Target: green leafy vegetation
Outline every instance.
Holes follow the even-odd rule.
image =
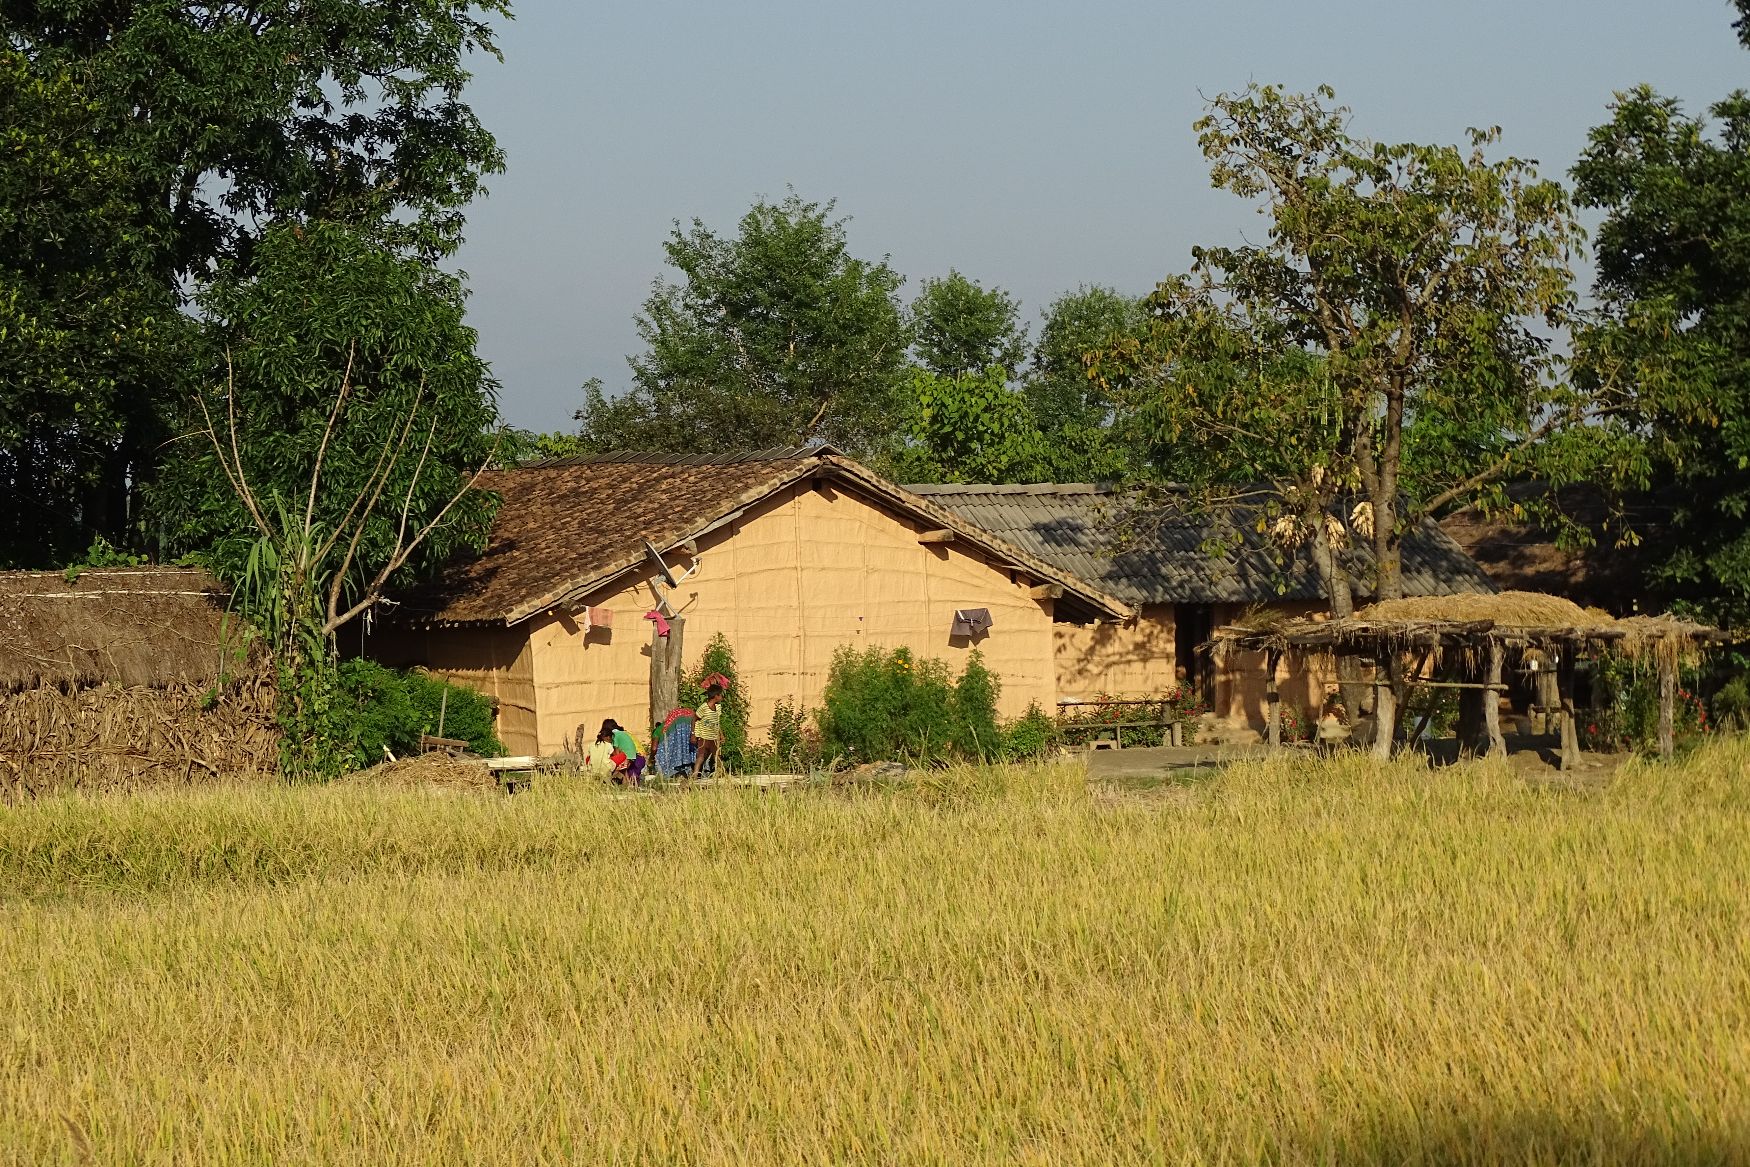
[[[732,646],[724,634],[718,633],[711,638],[696,667],[681,679],[680,700],[684,707],[696,709],[703,705],[706,679],[718,674],[730,682],[721,703],[722,717],[719,765],[735,770],[744,768],[748,760],[750,711],[748,695],[739,678]]]
[[[417,671],[396,671],[366,659],[351,659],[338,666],[338,697],[334,714],[351,752],[349,768],[363,768],[385,760],[390,754],[402,758],[419,752],[422,734],[468,742],[469,751],[484,757],[502,756],[504,749],[495,732],[495,705],[491,699],[466,686],[451,684]]]
[[[909,648],[856,650],[845,646],[835,654],[818,717],[825,758],[843,765],[882,760],[902,760],[917,764],[1000,757],[1004,741],[997,724],[996,703],[1001,681],[983,663],[982,654],[973,649],[961,677],[955,680],[944,661],[918,658]]]

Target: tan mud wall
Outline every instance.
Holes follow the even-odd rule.
[[[392,629],[369,636],[364,645],[365,654],[387,665],[398,667],[424,666],[435,677],[474,689],[497,700],[497,734],[511,756],[540,753],[537,732],[534,666],[527,628],[486,628],[462,627],[434,629]]]
[[[992,611],[993,628],[977,645],[1003,684],[999,707],[1004,717],[1020,716],[1033,701],[1049,711],[1056,699],[1050,606],[1028,596],[1031,579],[988,564],[960,545],[920,546],[918,529],[842,488],[804,486],[786,492],[701,542],[702,566],[681,588],[673,603],[686,619],[684,661],[691,672],[714,633],[725,633],[736,652],[739,672],[750,700],[753,737],[763,738],[780,698],[818,707],[835,650],[843,646],[911,647],[920,657],[942,658],[957,675],[971,646],[948,636],[956,608],[984,607]],[[641,618],[652,606],[650,591],[641,583],[589,601],[613,610],[613,629],[586,632],[576,620],[554,617],[536,622],[531,637],[538,695],[540,749],[554,750],[582,724],[594,727],[609,715],[642,733],[647,730],[650,623]]]
[[[1138,618],[1127,622],[1088,625],[1060,624],[1055,626],[1055,656],[1059,699],[1091,700],[1102,694],[1120,698],[1142,698],[1161,694],[1179,684],[1175,666],[1175,622],[1173,605],[1145,605]]]
[[[1264,653],[1230,652],[1216,669],[1216,714],[1229,723],[1262,731],[1266,726],[1266,658]],[[1316,715],[1324,701],[1327,688],[1336,684],[1335,666],[1323,659],[1304,661],[1285,657],[1278,669],[1279,694],[1285,706]],[[1317,616],[1327,612],[1327,605],[1317,601],[1298,601],[1269,605],[1270,610],[1286,612],[1290,617]],[[1237,605],[1217,609],[1216,626],[1238,620],[1248,610]]]

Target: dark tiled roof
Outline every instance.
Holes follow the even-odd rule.
[[[476,558],[453,565],[439,579],[398,597],[401,618],[422,623],[514,623],[582,596],[643,562],[645,540],[665,551],[798,481],[818,476],[852,487],[934,527],[951,529],[992,558],[1059,586],[1103,616],[1128,616],[1128,605],[1099,587],[883,479],[825,446],[707,456],[620,454],[561,459],[486,475],[480,484],[502,498],[485,551]]]
[[[1101,486],[1085,484],[1037,484],[1020,486],[960,485],[915,485],[907,488],[956,512],[970,522],[1131,603],[1253,603],[1284,599],[1315,600],[1323,596],[1310,557],[1302,552],[1283,561],[1256,527],[1256,509],[1230,504],[1218,512],[1177,508],[1143,511],[1126,504],[1130,496]],[[1445,595],[1494,591],[1485,573],[1431,520],[1405,536],[1401,547],[1406,595]],[[1366,579],[1373,560],[1364,549],[1348,553],[1359,578]]]

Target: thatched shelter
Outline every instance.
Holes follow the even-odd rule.
[[[1219,651],[1264,652],[1272,675],[1283,656],[1360,657],[1374,666],[1376,752],[1385,757],[1391,750],[1399,694],[1409,685],[1459,689],[1478,714],[1484,738],[1475,744],[1492,753],[1506,750],[1498,716],[1507,654],[1515,650],[1542,664],[1548,700],[1560,709],[1561,759],[1563,769],[1573,766],[1579,748],[1574,698],[1576,665],[1582,657],[1610,654],[1656,662],[1661,677],[1660,749],[1667,757],[1672,751],[1677,669],[1681,663],[1730,638],[1721,631],[1670,616],[1617,618],[1561,597],[1528,592],[1408,598],[1377,603],[1344,620],[1297,619],[1223,628],[1215,638]],[[1268,737],[1279,744],[1279,702],[1271,692]]]
[[[0,573],[0,800],[56,788],[107,789],[271,771],[277,749],[271,684],[243,646],[236,621],[227,619],[224,590],[204,571],[175,568],[128,568],[65,573]]]

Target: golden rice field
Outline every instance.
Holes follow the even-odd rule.
[[[48,801],[0,811],[0,1164],[1750,1163],[1750,746],[1720,745],[1677,767],[1629,767],[1604,784],[1534,781],[1485,765],[1441,772],[1364,763],[1240,767],[1199,783],[1134,793],[1089,787],[1079,769],[961,772],[904,790],[708,791],[624,799],[557,781],[515,798],[342,787]]]

